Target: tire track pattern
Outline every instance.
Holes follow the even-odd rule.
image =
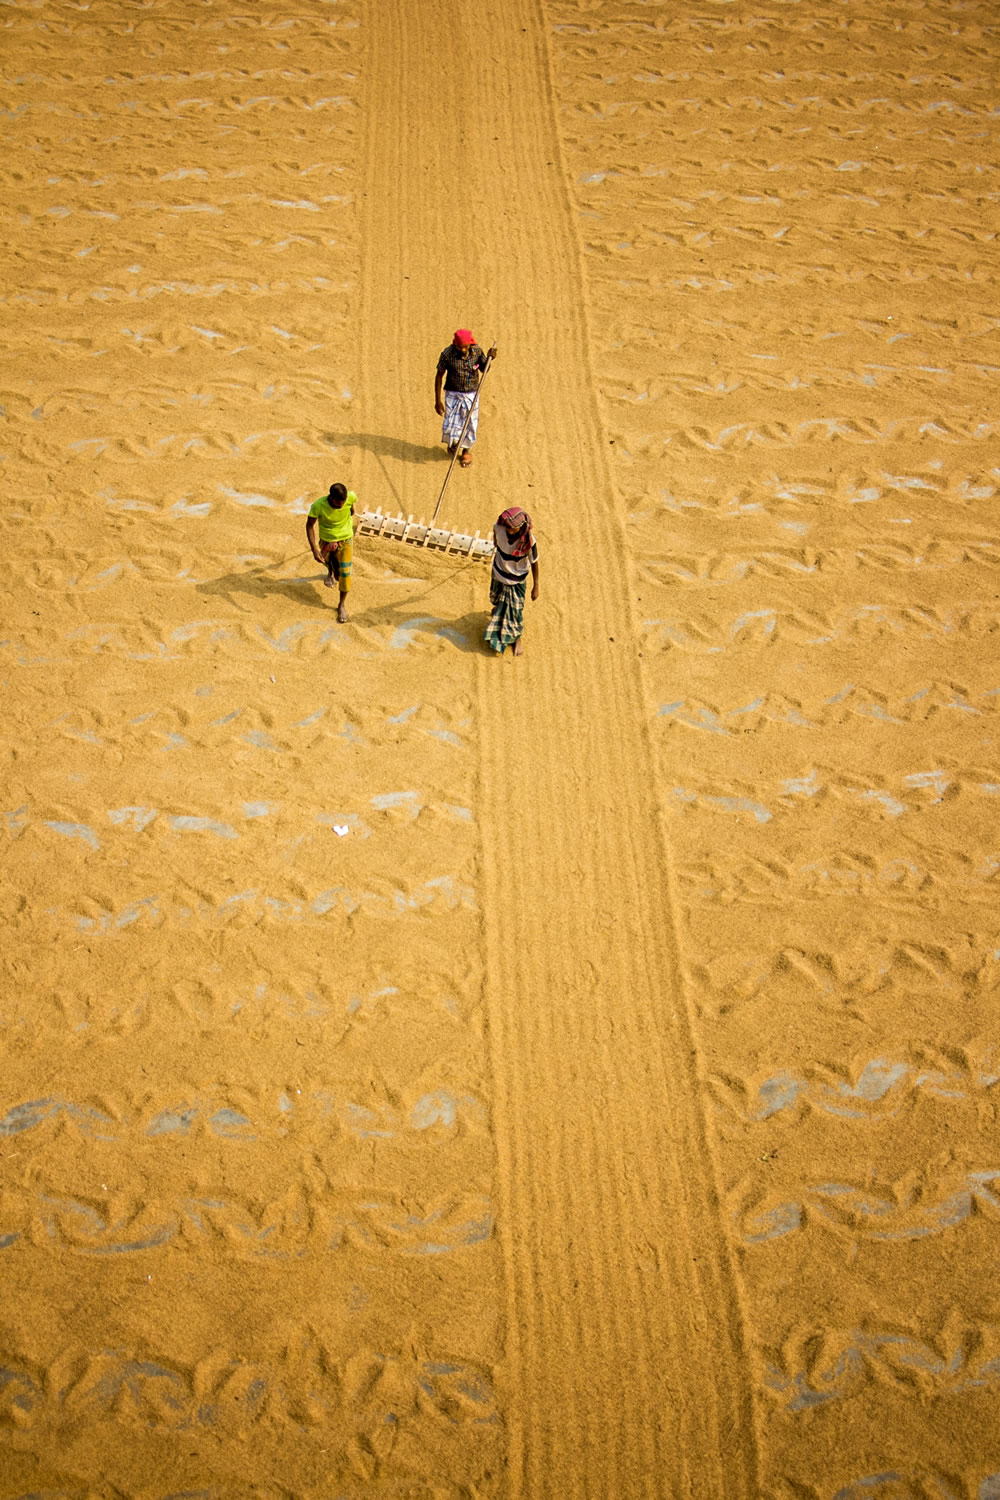
[[[568,1499],[626,1494],[756,1496],[754,1434],[748,1422],[740,1313],[701,1106],[695,1098],[686,997],[667,977],[678,970],[670,919],[672,900],[648,776],[651,755],[636,672],[620,666],[606,637],[627,640],[633,627],[623,574],[595,579],[567,540],[581,523],[595,532],[614,528],[600,419],[588,388],[589,348],[577,240],[563,182],[544,17],[534,3],[469,17],[435,6],[422,7],[419,26],[398,6],[379,11],[377,100],[394,99],[397,111],[374,110],[362,237],[388,248],[380,275],[363,288],[364,402],[381,402],[395,431],[424,431],[431,415],[406,381],[386,385],[378,332],[388,324],[424,330],[428,349],[464,307],[475,328],[503,328],[489,432],[476,450],[477,527],[513,481],[557,562],[539,608],[529,609],[529,651],[523,663],[479,661],[484,819],[481,826],[486,987],[497,1134],[496,1224],[506,1266],[505,1375],[512,1494]],[[619,754],[637,772],[612,808],[591,771]],[[466,211],[492,230],[459,240],[454,233],[454,182],[461,182]],[[427,79],[445,75],[452,109],[425,114]],[[569,621],[581,622],[576,652],[564,649]],[[447,287],[436,272],[443,244],[449,246]],[[609,904],[603,873],[613,870],[619,887]],[[578,371],[578,382],[552,381],[552,371]]]

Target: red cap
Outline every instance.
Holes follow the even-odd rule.
[[[454,341],[457,345],[459,343],[472,344],[476,342],[471,331],[467,329],[457,329],[454,334]]]

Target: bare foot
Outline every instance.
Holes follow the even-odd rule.
[[[337,621],[340,623],[347,623],[350,618],[346,608],[346,605],[342,597],[337,613]]]
[[[473,461],[472,456],[467,450],[463,450],[459,457],[459,463],[461,468],[467,468],[471,466]]]
[[[328,588],[333,588],[335,581],[332,574],[328,574],[324,581],[324,586]]]
[[[457,448],[457,444],[453,444],[448,446],[447,451],[448,456],[454,456]]]
[[[513,644],[512,652],[515,657],[521,657],[524,653],[523,646],[521,638],[518,638],[514,645]]]

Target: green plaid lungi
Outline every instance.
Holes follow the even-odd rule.
[[[523,617],[526,592],[526,580],[514,583],[503,583],[491,577],[490,591],[491,617],[486,630],[484,639],[495,652],[501,655],[506,646],[514,643],[520,638],[523,628]]]

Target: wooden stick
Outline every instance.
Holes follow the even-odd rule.
[[[466,434],[479,399],[479,395],[492,363],[492,355],[488,355],[487,360],[478,384],[473,402],[467,414],[453,455],[436,505],[432,517],[431,525],[435,523],[456,461],[461,451],[462,442]],[[496,346],[494,339],[491,348]]]

